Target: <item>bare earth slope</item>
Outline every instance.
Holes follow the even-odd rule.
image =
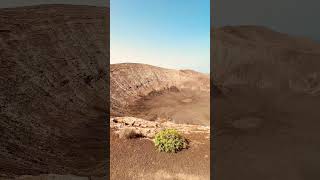
[[[108,89],[107,72],[109,54],[108,37],[109,22],[107,9],[87,6],[59,5],[42,5],[7,9],[0,9],[0,110],[0,176],[9,176],[29,174],[43,174],[48,173],[81,175],[85,176],[96,175],[102,176],[103,172],[105,137],[106,133],[104,123]]]
[[[258,179],[262,180],[281,179],[301,180],[306,179],[317,179],[320,175],[318,170],[320,157],[318,152],[320,145],[319,121],[320,115],[318,108],[320,97],[318,93],[320,76],[320,45],[308,39],[294,37],[262,27],[248,26],[237,26],[235,27],[226,27],[214,30],[212,45],[212,52],[214,57],[213,70],[215,81],[227,91],[224,95],[216,97],[213,105],[217,131],[217,171],[216,178],[222,180],[245,179]]]

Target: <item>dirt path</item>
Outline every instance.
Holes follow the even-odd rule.
[[[210,144],[209,135],[201,134],[191,134],[185,135],[191,142],[189,149],[174,154],[157,152],[152,141],[148,139],[141,138],[133,139],[120,139],[115,133],[111,133],[111,159],[110,165],[111,175],[111,179],[131,180],[140,179],[152,180],[153,179],[164,179],[205,180],[210,178]]]

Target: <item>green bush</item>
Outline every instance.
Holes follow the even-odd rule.
[[[177,152],[183,149],[183,148],[187,148],[187,144],[188,144],[187,140],[178,133],[177,130],[173,129],[165,129],[156,134],[155,137],[154,142],[157,149],[161,152]]]

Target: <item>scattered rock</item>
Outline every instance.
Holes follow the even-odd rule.
[[[151,139],[153,139],[156,133],[164,129],[171,128],[177,129],[179,131],[183,133],[187,134],[195,132],[200,133],[205,133],[209,134],[210,132],[210,127],[208,126],[194,125],[178,124],[170,122],[166,122],[162,123],[153,121],[150,121],[133,117],[112,117],[114,118],[110,118],[110,127],[115,129],[121,138],[126,138],[130,137],[135,134],[139,136],[133,136],[136,137],[143,137]]]

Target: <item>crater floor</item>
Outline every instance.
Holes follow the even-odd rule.
[[[183,91],[166,92],[155,96],[153,95],[146,96],[130,107],[131,114],[135,117],[143,118],[144,119],[154,121],[164,121],[168,120],[175,123],[184,124],[204,125],[209,126],[210,124],[210,98],[209,93],[205,92],[198,92],[194,91],[182,90]]]

